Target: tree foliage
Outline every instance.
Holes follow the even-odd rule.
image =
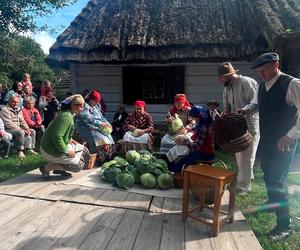
[[[37,16],[41,16],[50,15],[56,10],[60,8],[64,7],[77,1],[75,0],[0,0],[0,33],[18,33],[25,32],[34,31],[38,28],[34,20]]]
[[[0,36],[0,82],[8,87],[10,87],[14,82],[22,80],[22,75],[26,72],[30,74],[34,85],[40,85],[43,81],[48,80],[54,83],[57,82],[57,76],[59,72],[54,72],[45,62],[45,56],[39,44],[38,44],[32,39],[27,37],[15,35],[11,36],[12,35]]]
[[[66,6],[77,1],[75,0],[0,0],[0,82],[8,87],[9,87],[15,82],[21,80],[24,73],[27,72],[31,75],[32,81],[35,85],[40,83],[47,79],[55,83],[57,80],[59,72],[54,72],[45,62],[45,56],[40,46],[35,41],[27,37],[21,36],[19,35],[37,31],[47,27],[38,27],[35,21],[38,16],[50,15],[58,9]]]

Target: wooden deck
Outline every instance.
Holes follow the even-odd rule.
[[[108,190],[90,187],[85,187],[77,185],[66,185],[71,179],[62,181],[58,179],[50,182],[43,181],[37,169],[24,175],[0,184],[0,210],[1,214],[0,221],[0,249],[109,249],[113,250],[122,249],[126,250],[133,249],[193,249],[230,249],[253,250],[262,249],[241,212],[236,210],[234,223],[224,225],[218,238],[213,237],[206,226],[190,219],[184,224],[181,220],[181,199],[162,198],[116,190]],[[74,175],[72,179],[81,177],[91,170],[86,170]]]

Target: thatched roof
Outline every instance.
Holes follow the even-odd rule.
[[[171,62],[202,61],[220,61],[226,59],[245,59],[251,54],[284,45],[287,37],[291,35],[298,34],[300,25],[300,0],[295,0],[91,0],[71,24],[57,39],[56,43],[52,47],[47,61],[53,64],[73,62],[90,63],[130,63],[143,62],[147,63],[156,62],[162,63]]]

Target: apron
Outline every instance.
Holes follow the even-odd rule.
[[[42,147],[40,148],[41,154],[45,160],[49,163],[55,163],[65,165],[78,165],[78,161],[79,162],[82,155],[84,146],[81,144],[68,144],[67,146],[69,150],[74,150],[75,152],[76,153],[74,158],[70,158],[68,155],[64,154],[58,157],[53,156],[44,151]]]
[[[150,138],[148,133],[146,133],[138,137],[133,136],[131,132],[129,131],[127,132],[126,132],[123,138],[123,141],[126,142],[136,143],[143,144],[147,144]]]

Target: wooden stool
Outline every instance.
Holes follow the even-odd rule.
[[[184,171],[183,190],[183,199],[182,218],[184,223],[188,216],[192,218],[213,227],[213,229],[215,236],[218,236],[220,228],[220,225],[228,221],[233,224],[234,218],[234,211],[236,191],[236,173],[225,169],[214,167],[210,165],[192,165],[187,167]],[[189,209],[189,191],[191,187],[191,182],[197,183],[197,186],[201,187],[200,195],[199,199],[200,205],[193,208]],[[230,192],[229,205],[228,212],[221,211],[221,201],[223,192],[226,184],[230,184]],[[213,210],[214,214],[213,218],[213,222],[209,222],[207,218],[195,216],[190,213],[198,209],[202,210],[204,207]],[[205,204],[205,192],[207,187],[214,187],[214,206],[209,206]],[[220,217],[220,213],[227,215],[226,217],[221,220]]]

